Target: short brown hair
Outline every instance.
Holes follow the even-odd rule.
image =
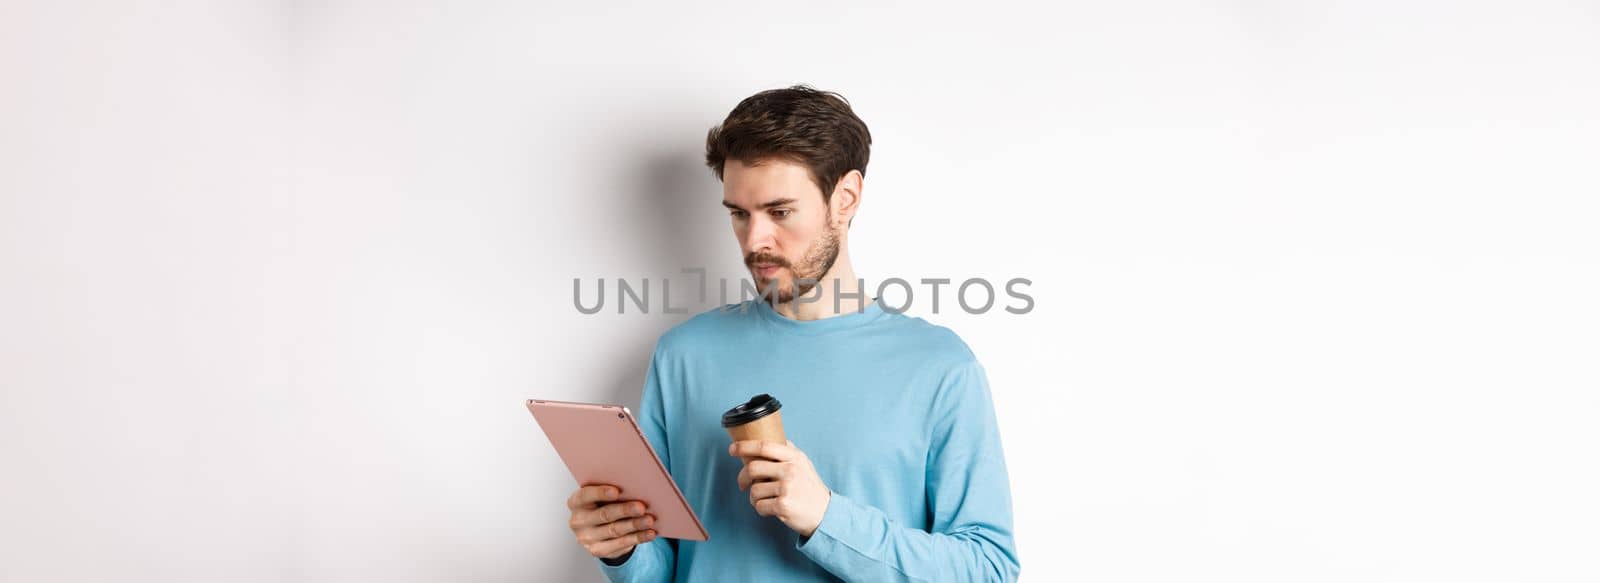
[[[730,112],[722,124],[709,129],[706,144],[706,163],[714,172],[719,180],[723,179],[725,164],[729,159],[751,164],[770,159],[784,159],[807,167],[813,180],[821,189],[824,201],[828,201],[836,183],[852,169],[864,174],[869,158],[871,137],[866,124],[856,116],[847,100],[837,93],[817,90],[803,83],[786,88],[762,91],[743,100]]]

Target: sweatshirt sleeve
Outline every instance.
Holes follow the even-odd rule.
[[[612,565],[600,559],[595,559],[605,577],[612,583],[644,583],[671,582],[674,576],[676,559],[676,540],[658,537],[654,540],[636,546],[620,565]],[[668,471],[672,470],[665,420],[662,385],[663,379],[662,370],[664,366],[661,347],[658,343],[648,370],[637,416],[641,430]]]
[[[1014,547],[1010,490],[996,419],[984,369],[974,359],[961,365],[944,378],[936,402],[927,464],[926,491],[932,527],[928,531],[896,523],[880,510],[834,491],[820,524],[810,537],[797,539],[796,548],[831,573],[848,581],[1015,581],[1020,572],[1020,562]]]

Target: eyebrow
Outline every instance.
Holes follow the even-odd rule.
[[[779,198],[761,204],[758,208],[766,209],[788,205],[795,203],[797,199],[791,198]],[[746,210],[723,199],[722,204],[726,208],[738,210]]]

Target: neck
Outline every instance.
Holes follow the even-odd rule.
[[[857,313],[858,309],[871,303],[872,298],[856,295],[864,293],[851,264],[847,250],[842,249],[838,257],[828,272],[822,276],[815,289],[806,293],[804,302],[799,297],[789,302],[773,304],[774,311],[787,318],[802,321],[817,320],[842,315]],[[838,309],[835,310],[835,299],[842,293],[851,295],[838,300]]]

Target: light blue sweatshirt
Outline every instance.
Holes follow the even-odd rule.
[[[954,332],[919,319],[885,311],[874,300],[856,312],[856,300],[844,299],[845,314],[814,321],[789,320],[760,299],[724,306],[698,315],[663,334],[655,348],[637,414],[642,429],[707,530],[711,538],[702,542],[660,538],[637,546],[623,565],[597,563],[612,582],[721,581],[1013,581],[1021,569],[1013,538],[1009,481],[984,368]],[[721,413],[761,392],[779,399],[786,436],[809,458],[832,494],[819,527],[805,540],[774,517],[759,516],[736,481],[743,463],[727,453],[731,439],[720,424]]]

